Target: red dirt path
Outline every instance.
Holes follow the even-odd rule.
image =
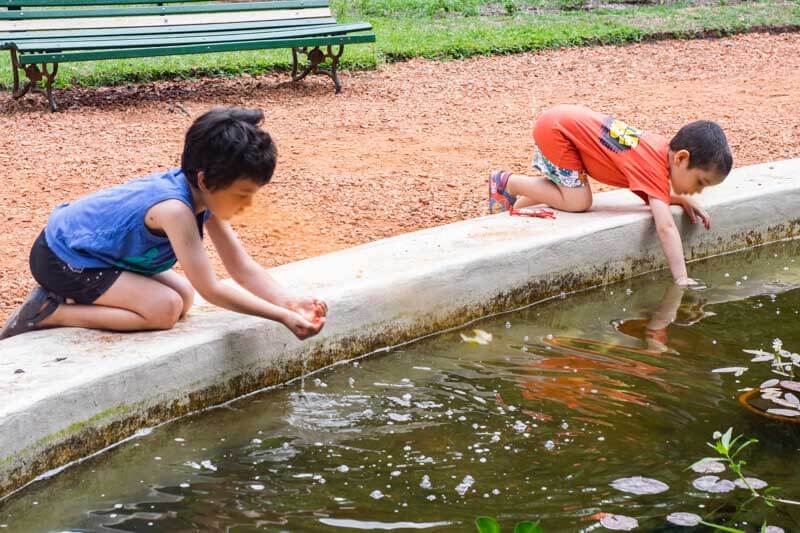
[[[184,131],[193,117],[215,105],[239,105],[263,108],[279,149],[279,166],[273,182],[265,188],[253,209],[234,222],[242,240],[262,265],[272,266],[419,229],[482,215],[485,211],[487,172],[494,167],[525,171],[529,163],[531,122],[538,110],[556,103],[575,102],[615,114],[636,126],[670,135],[690,119],[709,118],[719,121],[728,133],[737,166],[800,156],[800,41],[795,34],[753,34],[718,40],[673,41],[618,47],[580,48],[442,63],[419,60],[382,67],[378,71],[344,74],[344,94],[334,96],[328,79],[310,80],[299,85],[285,84],[286,75],[154,84],[97,90],[59,91],[62,113],[44,113],[41,96],[15,103],[7,94],[0,95],[0,255],[0,320],[4,320],[34,284],[27,269],[27,251],[55,205],[94,190],[178,164]]]

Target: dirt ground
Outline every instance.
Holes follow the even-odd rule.
[[[556,103],[579,103],[617,115],[635,126],[671,135],[687,121],[706,117],[720,122],[728,134],[737,166],[800,156],[800,41],[795,34],[753,34],[718,40],[672,41],[617,47],[580,48],[442,63],[420,60],[385,66],[376,71],[343,74],[344,92],[335,96],[327,77],[289,85],[285,75],[161,83],[107,89],[58,91],[61,113],[46,113],[40,95],[17,102],[4,92],[0,97],[0,321],[5,319],[33,285],[27,266],[28,250],[54,206],[89,192],[178,164],[184,132],[195,116],[217,104],[262,107],[279,150],[279,165],[273,182],[264,189],[254,208],[233,222],[248,250],[268,267],[423,228],[478,216],[486,213],[486,177],[492,167],[525,172],[529,167],[532,119],[539,110]]]

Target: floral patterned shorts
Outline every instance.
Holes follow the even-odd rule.
[[[532,166],[550,180],[557,185],[568,188],[579,188],[584,186],[587,179],[586,172],[566,169],[557,166],[546,158],[542,153],[538,146],[535,145]]]

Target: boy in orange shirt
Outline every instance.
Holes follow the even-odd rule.
[[[588,180],[588,175],[602,183],[618,187],[628,188],[650,206],[660,241],[675,282],[681,285],[696,284],[687,274],[680,234],[674,222],[669,205],[681,205],[694,224],[698,218],[710,229],[710,217],[697,203],[687,196],[701,192],[706,187],[720,184],[732,169],[732,156],[724,133],[717,123],[709,121],[695,121],[681,128],[671,141],[657,134],[639,131],[612,117],[575,105],[560,105],[545,111],[536,122],[533,133],[535,144],[533,165],[544,177],[533,177],[501,171],[494,171],[489,178],[490,213],[542,204],[564,211],[579,212],[588,210],[592,204],[592,193]]]

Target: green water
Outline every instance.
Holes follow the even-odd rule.
[[[774,421],[748,411],[736,400],[742,391],[772,377],[769,363],[753,363],[743,349],[771,350],[776,337],[788,351],[800,352],[800,240],[692,265],[691,272],[711,285],[705,291],[675,291],[663,272],[545,303],[322,372],[306,379],[303,394],[299,383],[254,395],[226,406],[171,423],[25,489],[0,506],[0,531],[325,531],[414,527],[431,531],[474,531],[473,520],[480,515],[496,516],[508,532],[519,519],[540,520],[546,532],[602,530],[597,513],[617,513],[638,519],[640,531],[692,531],[666,523],[666,514],[690,511],[713,521],[755,532],[763,522],[800,532],[800,507],[752,502],[742,509],[749,493],[742,489],[715,495],[693,488],[692,481],[700,476],[686,467],[712,452],[706,445],[714,431],[729,428],[760,441],[748,448],[746,474],[767,481],[783,498],[800,499],[800,424]],[[670,486],[661,494],[633,495],[609,486],[615,479],[634,476],[652,477]],[[486,346],[463,342],[460,334],[472,335],[474,327],[493,334]],[[711,370],[734,366],[749,367],[741,376]],[[719,476],[734,480],[729,470]]]

